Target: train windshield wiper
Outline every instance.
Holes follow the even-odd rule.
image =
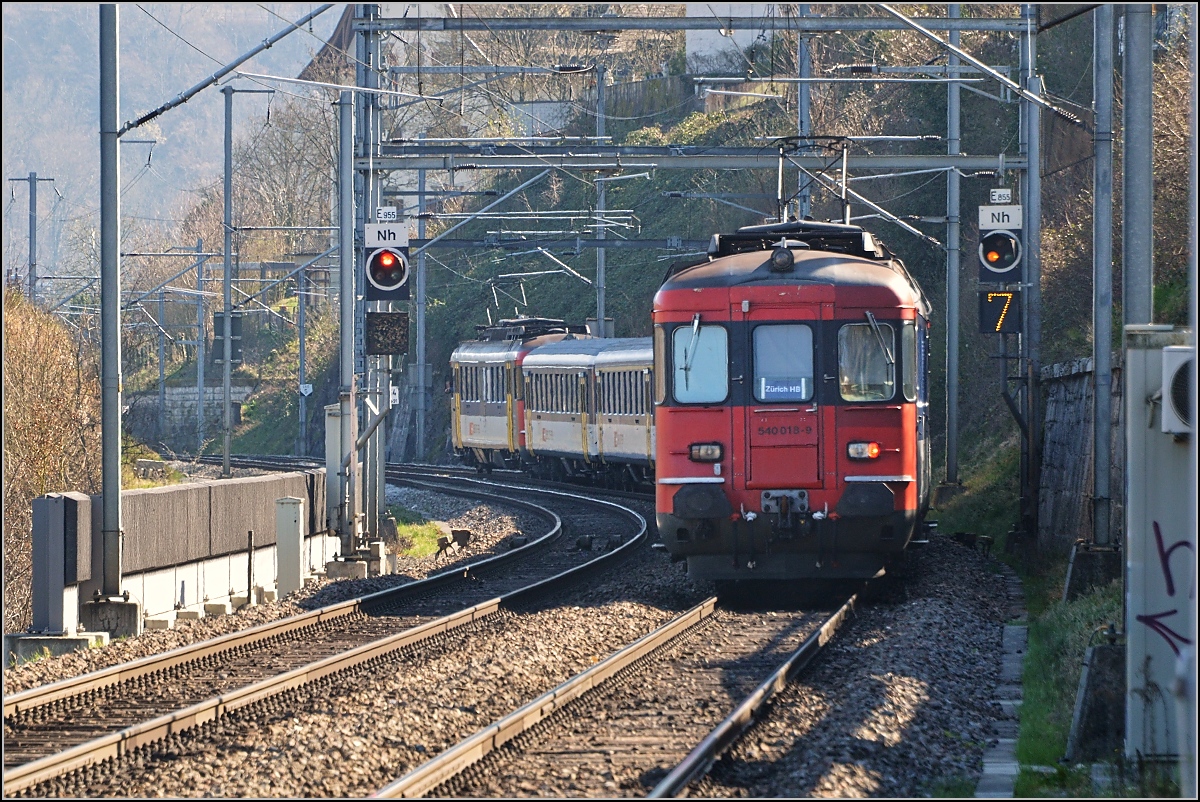
[[[700,324],[700,314],[696,313],[693,318],[691,329],[691,336],[688,344],[684,352],[685,359],[683,367],[685,389],[689,389],[689,381],[691,365],[695,354],[695,345],[697,341]]]
[[[865,311],[865,315],[880,345],[883,352],[886,364],[890,367],[894,365],[894,358],[882,334],[881,329],[874,316],[870,311]]]

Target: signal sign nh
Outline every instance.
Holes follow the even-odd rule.
[[[1023,215],[1022,205],[987,206],[978,206],[979,222],[978,226],[981,231],[1002,229],[1007,230],[1021,229],[1023,225],[1022,219]]]
[[[409,234],[407,221],[398,223],[378,224],[364,224],[364,248],[371,249],[386,247],[407,247],[409,243]]]

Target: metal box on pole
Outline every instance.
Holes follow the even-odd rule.
[[[1126,728],[1125,755],[1131,760],[1172,761],[1195,752],[1194,732],[1178,726],[1173,693],[1180,661],[1188,658],[1196,644],[1189,642],[1195,629],[1196,545],[1195,489],[1190,480],[1189,435],[1164,430],[1162,422],[1171,391],[1171,376],[1163,376],[1164,353],[1187,351],[1187,332],[1166,325],[1128,325],[1125,329],[1126,461]]]

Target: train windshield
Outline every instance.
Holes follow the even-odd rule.
[[[895,335],[893,327],[887,323],[878,323],[872,318],[869,323],[849,324],[842,326],[839,332],[839,382],[841,398],[854,402],[890,400],[894,396],[895,373]]]
[[[680,403],[715,403],[723,401],[728,393],[728,333],[724,327],[715,325],[693,325],[676,328],[672,335],[673,389],[675,400]]]
[[[810,326],[802,324],[758,325],[753,332],[754,368],[754,389],[755,399],[760,402],[785,402],[808,401],[813,397],[813,335]]]

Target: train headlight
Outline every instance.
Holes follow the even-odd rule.
[[[689,446],[689,458],[693,461],[711,463],[721,461],[723,454],[723,446],[719,443],[696,443]]]
[[[879,457],[881,450],[880,444],[876,442],[853,442],[848,444],[848,456],[852,459],[875,459]]]

